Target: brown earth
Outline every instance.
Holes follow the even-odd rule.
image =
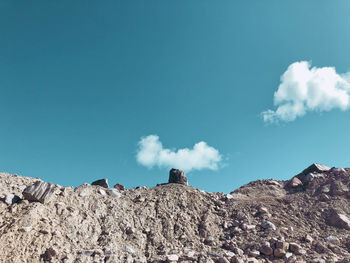
[[[29,201],[28,195],[23,196],[23,190],[40,179],[19,176],[4,173],[0,174],[0,262],[8,263],[67,262],[106,262],[110,263],[123,262],[253,262],[350,262],[350,202],[350,169],[331,169],[317,165],[313,165],[289,181],[261,180],[247,184],[229,194],[205,192],[187,185],[175,184],[165,184],[150,188],[144,187],[125,190],[107,188],[85,184],[76,188],[51,185],[50,198],[41,202]]]

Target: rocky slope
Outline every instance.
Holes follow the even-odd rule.
[[[0,262],[12,263],[63,262],[110,262],[202,262],[206,263],[253,262],[350,262],[350,190],[350,169],[331,168],[314,164],[289,181],[263,180],[252,182],[228,194],[218,193],[208,193],[187,185],[184,175],[180,174],[184,184],[164,184],[151,188],[142,187],[124,190],[120,184],[111,190],[103,180],[91,185],[85,184],[75,188],[49,184],[36,179],[3,173],[0,176]]]

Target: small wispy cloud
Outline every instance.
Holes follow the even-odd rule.
[[[182,169],[188,172],[192,170],[198,170],[205,169],[216,170],[219,168],[222,157],[218,150],[210,146],[205,142],[202,141],[195,144],[192,149],[186,148],[175,150],[164,148],[157,135],[149,135],[141,138],[138,144],[138,149],[136,157],[138,163],[149,168],[156,166],[160,168],[170,168],[172,167]]]
[[[281,82],[277,90],[274,94],[274,100],[275,110],[269,110],[262,112],[263,121],[271,123],[281,121],[288,122],[293,121],[298,117],[302,117],[308,112],[320,112],[329,111],[334,109],[347,110],[350,108],[350,73],[338,74],[334,67],[311,67],[311,63],[304,61],[292,63],[281,77]]]

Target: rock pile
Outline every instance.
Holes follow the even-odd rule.
[[[228,263],[299,262],[350,262],[350,191],[350,169],[334,168],[314,164],[288,181],[262,180],[252,182],[228,194],[220,193],[208,193],[187,185],[187,179],[182,171],[174,169],[170,171],[168,184],[163,184],[153,188],[141,187],[126,189],[118,183],[114,188],[109,188],[107,180],[103,179],[91,185],[84,184],[75,188],[50,184],[36,179],[0,173],[0,262],[26,262],[30,263],[47,262],[81,263],[86,262],[106,263],[125,262],[129,263],[138,262]]]

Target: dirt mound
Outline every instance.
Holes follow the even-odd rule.
[[[228,194],[218,193],[208,193],[187,185],[177,184],[164,184],[151,188],[144,187],[125,190],[119,185],[117,190],[101,186],[84,184],[76,188],[59,186],[43,182],[38,179],[0,173],[0,262],[97,262],[115,263],[120,262],[216,262],[220,263],[233,262],[350,262],[350,208],[349,204],[350,192],[350,169],[330,168],[314,164],[289,181],[261,180],[250,183]]]

